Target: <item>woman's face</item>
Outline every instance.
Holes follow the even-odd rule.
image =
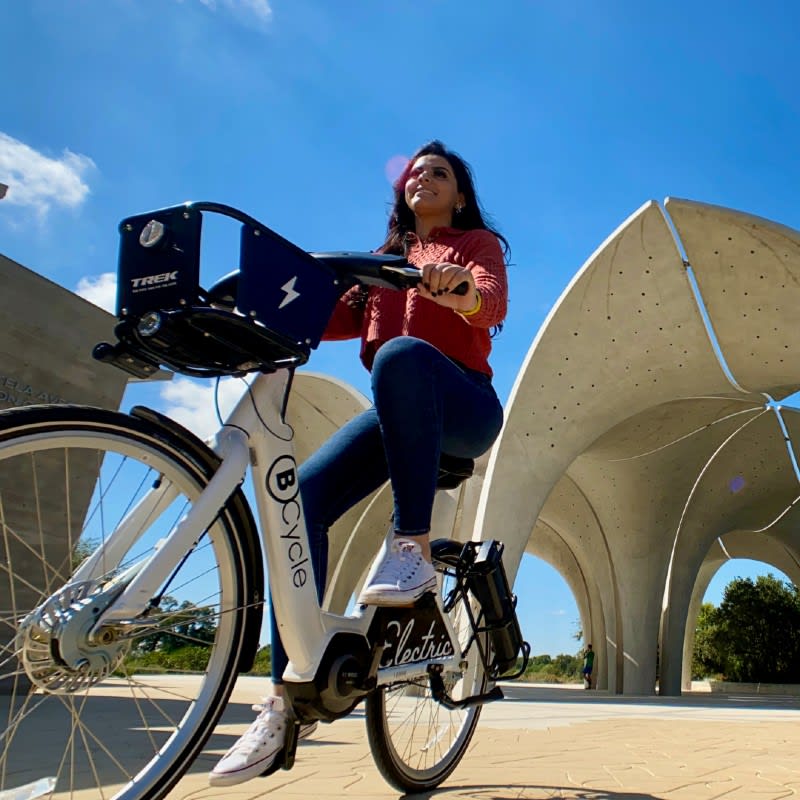
[[[456,179],[452,167],[445,157],[435,155],[423,155],[414,162],[405,183],[405,202],[417,217],[439,217],[445,225],[451,220],[454,209],[464,202],[463,196],[458,190]]]

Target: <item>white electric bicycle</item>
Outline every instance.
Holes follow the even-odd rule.
[[[369,741],[377,766],[388,782],[403,792],[428,790],[440,784],[460,762],[475,728],[482,704],[503,697],[495,681],[524,671],[530,649],[521,636],[497,541],[433,543],[440,588],[409,608],[356,607],[342,616],[323,610],[318,601],[298,485],[292,429],[284,417],[295,368],[308,361],[342,292],[359,282],[407,290],[420,274],[401,257],[358,253],[307,254],[237,209],[210,203],[192,203],[129,218],[121,222],[116,344],[98,344],[94,356],[143,379],[164,367],[191,376],[216,377],[259,373],[209,446],[175,422],[142,406],[126,414],[77,405],[34,406],[0,412],[0,797],[15,797],[15,787],[46,783],[50,797],[72,797],[81,790],[103,798],[163,798],[190,767],[215,728],[239,673],[251,669],[258,646],[265,593],[264,555],[276,614],[290,662],[284,675],[292,725],[276,769],[292,767],[300,723],[344,717],[364,699]],[[241,222],[240,269],[206,291],[199,284],[202,212],[218,212]],[[452,488],[471,473],[472,462],[443,458],[439,484]],[[259,517],[257,525],[241,486],[250,468]]]

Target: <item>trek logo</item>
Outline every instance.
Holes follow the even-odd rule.
[[[417,662],[440,658],[448,658],[454,655],[454,649],[446,628],[438,619],[431,619],[427,632],[414,631],[415,620],[413,617],[404,621],[392,620],[386,625],[386,638],[384,645],[383,657],[380,664],[382,668],[401,666]]]
[[[168,272],[131,279],[132,288],[136,289],[170,283],[171,284],[176,281],[179,270]]]
[[[266,490],[281,506],[281,529],[279,534],[285,556],[286,563],[291,573],[293,585],[297,588],[303,587],[311,577],[311,568],[305,543],[301,540],[298,530],[302,516],[299,494],[299,487],[296,462],[291,456],[283,455],[278,458],[270,465],[266,480]]]
[[[285,294],[285,296],[277,308],[281,309],[299,297],[301,293],[295,291],[294,287],[297,280],[297,276],[294,276],[282,286],[281,289]]]

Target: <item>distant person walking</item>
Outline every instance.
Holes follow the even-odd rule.
[[[584,661],[582,673],[584,678],[584,685],[587,690],[592,688],[592,676],[595,653],[594,652],[591,644],[588,644],[584,656]]]

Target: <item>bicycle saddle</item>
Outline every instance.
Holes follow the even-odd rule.
[[[442,489],[453,489],[457,487],[472,475],[474,470],[474,460],[450,455],[445,453],[441,453],[440,457],[438,478],[437,481],[437,488]]]

